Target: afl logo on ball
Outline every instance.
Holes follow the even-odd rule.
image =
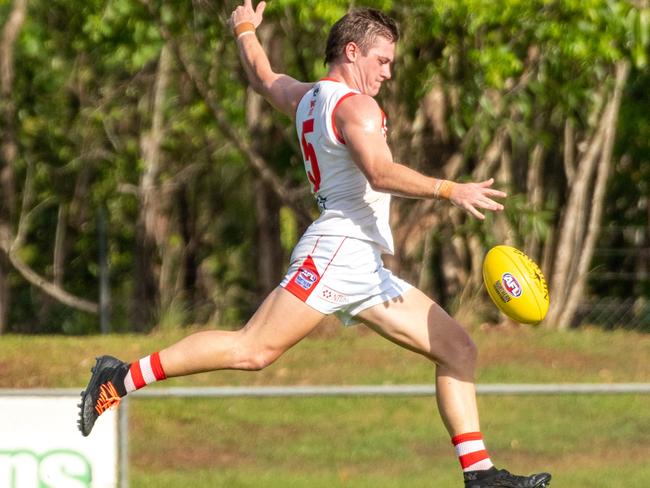
[[[512,296],[516,298],[520,297],[522,293],[522,288],[517,280],[512,274],[508,273],[503,273],[501,281],[503,286],[506,291]]]

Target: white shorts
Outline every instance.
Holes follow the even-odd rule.
[[[371,242],[343,236],[303,236],[293,251],[289,268],[280,285],[313,308],[325,314],[336,314],[346,326],[356,323],[353,317],[365,309],[400,296],[413,286],[395,276],[383,266],[380,248]]]

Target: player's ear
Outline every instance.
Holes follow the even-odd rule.
[[[344,52],[346,59],[351,62],[354,62],[361,53],[359,46],[354,42],[350,40],[345,47]]]

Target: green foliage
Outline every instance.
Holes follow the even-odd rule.
[[[26,193],[34,195],[26,207],[35,209],[21,257],[38,272],[51,280],[58,208],[67,208],[64,289],[94,301],[98,292],[96,216],[98,208],[107,208],[114,330],[131,330],[137,280],[134,264],[141,200],[137,192],[143,173],[143,141],[152,126],[152,103],[161,50],[166,41],[162,26],[181,53],[197,68],[236,135],[255,145],[272,169],[292,188],[305,184],[291,121],[263,109],[259,132],[252,136],[246,121],[247,93],[234,42],[225,22],[233,5],[220,2],[165,2],[33,0],[15,48],[16,72],[13,89],[19,153],[15,168],[17,187],[16,214]],[[403,126],[410,126],[432,86],[441,86],[449,103],[446,119],[450,135],[446,144],[420,157],[426,172],[436,173],[451,153],[463,153],[462,177],[473,174],[498,129],[505,127],[513,141],[514,196],[508,202],[507,217],[521,239],[532,232],[543,241],[556,223],[563,200],[561,154],[563,124],[572,119],[581,135],[591,131],[615,62],[628,58],[635,66],[621,112],[617,156],[619,161],[610,191],[609,219],[648,224],[633,202],[647,193],[650,130],[645,102],[647,98],[650,9],[626,0],[449,0],[402,2],[372,0],[363,4],[386,10],[400,21],[402,36],[391,84],[380,100],[395,109]],[[186,324],[216,316],[234,324],[243,321],[259,300],[256,261],[255,175],[245,157],[220,130],[213,113],[174,51],[169,85],[164,100],[160,187],[174,187],[160,196],[170,230],[150,260],[156,273],[162,268],[165,250],[177,253],[170,262],[180,263],[190,240],[196,251],[194,298],[181,285],[187,272],[177,264],[170,284],[174,307],[158,314]],[[299,2],[295,0],[275,0],[268,4],[265,21],[273,29],[273,67],[302,80],[316,79],[326,73],[322,61],[327,30],[350,6],[350,2]],[[51,303],[12,272],[11,330],[20,331],[97,332],[96,318]],[[532,145],[541,141],[548,154],[545,161],[547,199],[540,208],[532,208],[522,186]],[[279,211],[279,239],[286,257],[300,230],[294,214],[286,207]],[[396,152],[412,152],[407,138],[396,142]],[[0,19],[5,19],[13,2],[0,0]],[[460,232],[481,232],[484,243],[490,240],[479,227],[462,227]],[[180,227],[189,222],[193,230],[188,243]],[[186,208],[181,209],[180,194],[187,195]],[[45,312],[34,318],[34,310],[45,307]]]
[[[505,213],[507,218],[513,226],[517,227],[517,236],[534,237],[544,241],[548,238],[555,213],[553,209],[539,209],[533,208],[524,194],[518,194],[514,195],[510,195],[505,206]],[[524,242],[518,242],[517,245],[521,247]]]

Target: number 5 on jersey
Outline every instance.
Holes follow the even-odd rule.
[[[307,176],[312,185],[312,189],[315,194],[320,189],[321,178],[320,171],[315,150],[312,144],[307,141],[306,135],[314,131],[314,118],[303,121],[302,128],[301,143],[304,157]]]

